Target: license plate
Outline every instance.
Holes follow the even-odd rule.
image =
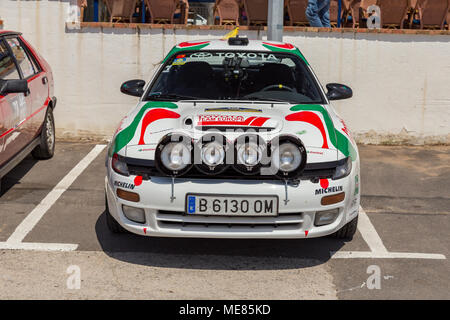
[[[229,216],[276,216],[278,213],[278,197],[274,196],[238,196],[202,195],[188,194],[186,198],[186,213],[193,215],[206,215]]]

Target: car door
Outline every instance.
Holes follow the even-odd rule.
[[[47,78],[44,79],[45,75],[25,44],[17,37],[10,37],[5,40],[10,47],[17,64],[22,77],[22,78],[27,80],[30,93],[25,96],[27,111],[26,117],[21,125],[23,128],[23,132],[28,142],[30,142],[36,137],[43,122],[45,114],[46,100],[48,96],[48,89]]]
[[[0,166],[4,165],[4,164],[26,145],[26,140],[21,134],[21,129],[18,125],[22,119],[26,116],[25,98],[23,93],[11,93],[4,96],[0,95]],[[5,41],[0,38],[0,81],[5,80],[20,79],[19,71],[15,62],[8,49]]]

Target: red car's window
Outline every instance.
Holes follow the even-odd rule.
[[[4,80],[19,79],[20,79],[20,77],[16,67],[13,60],[9,54],[9,53],[4,43],[0,41],[0,79]]]
[[[9,38],[11,39],[6,39],[17,61],[19,66],[22,71],[24,79],[25,78],[27,78],[33,75],[37,72],[26,52],[22,46],[17,38]]]

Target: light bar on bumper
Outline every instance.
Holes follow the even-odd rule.
[[[168,134],[162,138],[157,147],[155,152],[156,168],[162,173],[171,176],[180,176],[189,171],[193,164],[193,147],[192,138],[181,134]]]
[[[218,133],[211,133],[203,136],[199,139],[195,145],[194,150],[195,168],[207,175],[217,175],[224,171],[228,166],[226,159],[230,146],[225,136]]]
[[[263,138],[258,135],[254,134],[245,134],[240,136],[235,140],[234,147],[234,164],[233,166],[236,171],[245,175],[253,175],[258,174],[261,167],[263,163],[268,163],[267,158],[267,145]]]
[[[280,178],[285,179],[294,179],[299,177],[306,166],[307,156],[306,150],[301,140],[296,137],[289,135],[282,135],[271,140],[269,149],[271,150],[271,166],[270,170],[274,169],[278,171],[273,173]]]

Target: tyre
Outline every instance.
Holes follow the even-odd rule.
[[[128,233],[128,231],[121,226],[110,213],[106,196],[106,192],[105,195],[105,207],[106,223],[109,230],[113,233]]]
[[[53,115],[52,108],[48,107],[42,130],[40,137],[40,143],[32,152],[33,157],[40,160],[52,158],[54,154],[55,144],[55,130],[54,119]]]
[[[353,240],[352,239],[353,237],[356,232],[357,229],[358,217],[356,217],[345,225],[339,230],[333,234],[332,233],[332,237],[339,239]]]

